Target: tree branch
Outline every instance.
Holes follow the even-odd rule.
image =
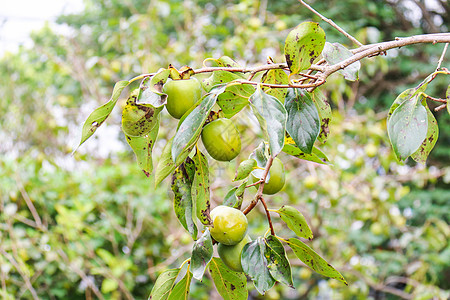
[[[270,156],[267,162],[265,169],[261,178],[261,182],[255,197],[249,205],[243,212],[246,215],[255,207],[258,202],[258,201],[262,199],[262,194],[265,182],[271,166],[272,166],[273,161],[274,157]]]
[[[449,43],[446,43],[444,47],[443,51],[439,60],[438,63],[436,70],[437,72],[440,68],[442,63],[446,52],[449,45]]]

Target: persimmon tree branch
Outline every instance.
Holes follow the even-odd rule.
[[[261,178],[261,182],[257,192],[254,199],[253,199],[249,205],[243,212],[246,215],[255,207],[259,200],[261,200],[264,186],[267,176],[272,165],[274,157],[270,156],[267,162],[265,169]]]

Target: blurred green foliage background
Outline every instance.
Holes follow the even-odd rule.
[[[268,55],[278,62],[283,62],[283,42],[290,29],[304,20],[321,21],[294,0],[263,1],[143,0],[116,1],[86,0],[84,12],[59,17],[58,22],[71,28],[68,35],[57,34],[48,26],[33,32],[33,48],[21,48],[15,53],[5,53],[0,63],[0,295],[6,299],[146,299],[158,274],[167,267],[176,267],[191,254],[192,241],[175,218],[168,181],[157,187],[140,171],[120,129],[120,107],[116,109],[103,127],[71,157],[71,152],[80,138],[81,124],[93,109],[107,100],[116,81],[155,71],[168,65],[200,67],[204,58],[228,55],[244,65],[264,64]],[[412,162],[398,163],[388,143],[385,120],[389,106],[400,92],[419,83],[435,69],[444,45],[417,45],[391,51],[385,56],[363,60],[360,81],[351,83],[334,74],[323,88],[334,109],[330,140],[320,147],[334,164],[326,167],[281,155],[286,166],[288,183],[283,192],[267,199],[273,209],[288,203],[302,210],[313,230],[315,238],[310,244],[346,277],[349,287],[311,272],[289,252],[294,268],[295,291],[278,285],[262,298],[250,284],[250,299],[443,299],[449,298],[450,256],[449,237],[450,183],[450,118],[445,110],[435,114],[440,126],[439,140],[425,167]],[[415,34],[448,31],[450,4],[438,0],[433,8],[426,7],[426,1],[354,0],[333,1],[308,1],[311,5],[364,43],[372,43]],[[219,204],[230,187],[236,165],[248,156],[261,139],[246,111],[238,121],[245,148],[235,164],[213,163],[212,205]],[[210,280],[206,277],[203,282],[194,282],[191,291],[191,299],[220,299]],[[154,153],[156,161],[167,138],[174,133],[176,123],[165,114]],[[267,224],[262,212],[254,210],[249,216],[252,235],[265,234]],[[449,78],[438,77],[426,92],[432,96],[444,97]],[[320,22],[330,42],[340,42],[351,48],[349,41],[326,23]],[[278,235],[290,237],[292,233],[274,216]],[[449,54],[442,66],[449,66]]]

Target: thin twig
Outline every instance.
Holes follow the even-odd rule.
[[[426,98],[436,102],[447,103],[447,100],[446,99],[436,98],[428,95],[424,93],[421,94]]]
[[[449,43],[446,43],[444,46],[444,48],[440,58],[438,62],[438,64],[436,70],[437,71],[439,70],[443,61],[444,57],[449,45]]]
[[[436,112],[437,112],[444,109],[447,105],[448,104],[443,104],[439,106],[434,109]]]
[[[271,235],[275,236],[275,232],[273,226],[270,215],[270,213],[266,204],[265,201],[261,195],[260,200],[262,203],[264,207],[266,214],[269,225],[271,231]]]
[[[273,161],[274,157],[270,156],[267,162],[265,169],[261,178],[261,182],[255,197],[249,205],[243,212],[246,215],[255,207],[258,202],[262,197],[262,194],[265,182],[271,166],[272,166]]]
[[[364,45],[351,35],[349,34],[339,26],[331,20],[325,17],[318,12],[302,0],[300,0],[298,1],[312,12],[321,18],[321,19],[329,24],[345,36],[349,39],[354,43],[358,45],[359,46],[360,46]]]
[[[32,215],[36,225],[39,229],[44,229],[41,219],[31,199],[25,189],[19,177],[17,175],[16,181],[17,187],[18,187],[21,194],[26,203],[26,204]]]

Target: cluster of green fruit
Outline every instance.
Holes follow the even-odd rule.
[[[218,252],[219,256],[225,264],[227,266],[232,270],[239,272],[243,272],[241,261],[241,256],[244,246],[252,240],[247,233],[248,223],[246,216],[239,210],[231,207],[221,205],[214,208],[211,212],[212,226],[210,230],[211,236],[219,243],[218,248]]]
[[[230,161],[236,157],[241,151],[241,141],[239,133],[236,127],[230,119],[224,118],[219,118],[207,124],[202,130],[201,137],[203,143],[210,156],[216,160],[221,161]],[[177,119],[181,118],[194,107],[201,97],[202,91],[202,87],[199,81],[195,78],[170,80],[164,84],[163,91],[167,96],[166,108],[170,115]],[[285,172],[283,164],[280,159],[275,158],[270,171],[270,180],[264,184],[263,193],[271,195],[280,191],[283,187],[285,183]],[[252,175],[251,181],[255,182],[260,180]]]
[[[211,157],[219,161],[229,161],[235,158],[241,152],[241,141],[238,130],[230,119],[224,118],[220,118],[207,124],[203,129],[201,136],[203,144]],[[163,92],[167,94],[167,99],[166,108],[170,115],[177,119],[181,118],[201,99],[202,89],[200,82],[195,78],[171,80],[167,81],[163,88]]]

